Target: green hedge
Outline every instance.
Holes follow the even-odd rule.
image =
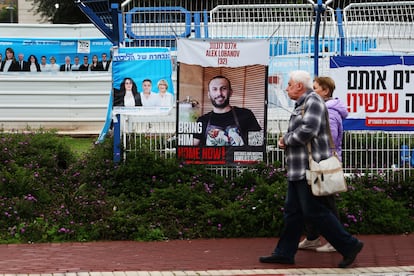
[[[103,144],[91,145],[91,150],[80,157],[67,145],[67,140],[52,133],[0,133],[0,243],[79,241],[110,240],[149,240],[239,237],[277,237],[283,225],[283,209],[286,192],[285,171],[276,164],[272,166],[261,164],[230,180],[217,175],[201,166],[181,165],[177,160],[163,159],[145,150],[131,154],[124,163],[116,164],[112,161],[112,142],[109,138]],[[349,183],[349,192],[336,196],[342,222],[352,234],[396,234],[414,231],[413,197],[414,187],[412,179],[401,183],[388,183],[377,177],[353,178]]]

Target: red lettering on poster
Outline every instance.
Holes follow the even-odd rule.
[[[202,159],[205,160],[224,160],[225,158],[225,148],[223,147],[220,148],[216,147],[208,147],[202,149]]]
[[[185,163],[190,164],[217,164],[217,165],[226,163],[226,147],[177,147],[177,155],[178,159],[182,159]]]
[[[400,107],[398,105],[399,101],[399,97],[398,93],[387,93],[348,93],[347,98],[348,112],[357,112],[359,107],[363,107],[366,113],[378,113],[376,112],[385,113],[396,113]]]
[[[413,127],[414,125],[414,120],[413,118],[395,117],[367,117],[366,120],[366,125],[369,126],[398,126]]]
[[[178,147],[177,152],[177,157],[180,159],[189,159],[193,160],[196,159],[196,160],[200,159],[200,148],[196,147]]]

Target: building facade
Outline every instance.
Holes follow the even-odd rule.
[[[28,24],[39,23],[48,23],[48,22],[41,18],[40,14],[36,14],[36,8],[33,0],[18,0],[17,6],[18,10],[18,23]]]

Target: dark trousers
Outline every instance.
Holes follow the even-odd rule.
[[[303,231],[305,222],[313,225],[317,225],[322,236],[337,249],[341,255],[348,256],[355,247],[358,241],[355,237],[351,236],[344,228],[332,211],[322,202],[320,198],[316,197],[312,194],[309,186],[305,180],[298,181],[288,181],[288,190],[285,205],[284,221],[285,225],[277,245],[274,250],[274,254],[293,259],[297,251],[299,241]]]
[[[339,215],[339,213],[335,202],[335,198],[334,194],[329,196],[324,196],[317,199],[322,203],[325,204],[326,207],[331,210],[338,220],[340,220]],[[315,224],[315,226],[309,223],[305,223],[305,231],[307,240],[313,240],[317,239],[320,235],[320,233],[319,229]]]

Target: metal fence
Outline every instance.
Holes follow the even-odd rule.
[[[224,5],[211,1],[212,5],[198,10],[188,8],[189,2],[184,0],[174,2],[173,10],[169,10],[155,0],[146,6],[140,6],[140,1],[129,1],[123,8],[123,14],[126,24],[126,35],[125,46],[163,46],[170,47],[174,56],[176,37],[205,38],[269,38],[271,42],[269,68],[269,77],[277,82],[268,82],[279,90],[284,88],[281,79],[287,78],[281,72],[281,68],[291,68],[307,70],[311,72],[315,69],[315,48],[318,55],[319,76],[329,73],[329,57],[333,55],[389,55],[412,54],[414,47],[414,1],[351,3],[340,11],[326,6],[322,15],[319,33],[319,38],[315,40],[316,13],[314,4],[242,4]],[[371,174],[380,175],[388,179],[404,179],[411,176],[414,165],[414,132],[391,132],[349,131],[344,134],[343,147],[343,160],[345,171],[348,175]],[[159,118],[151,122],[140,119],[125,118],[122,136],[124,153],[130,152],[143,145],[147,145],[154,151],[167,158],[175,157],[175,111],[167,118]],[[279,134],[285,129],[288,116],[273,106],[270,101],[268,114],[276,113],[276,116],[268,116],[267,156],[268,163],[281,162],[284,166],[284,153],[275,146]],[[215,171],[223,175],[233,175],[244,168],[215,167]]]
[[[344,167],[344,171],[348,177],[370,175],[376,175],[387,180],[403,180],[414,175],[414,136],[412,132],[397,132],[345,131],[343,139],[343,150],[342,154]],[[149,117],[126,115],[121,115],[123,155],[125,160],[127,154],[136,154],[136,149],[143,148],[149,149],[162,158],[175,158],[176,154],[175,117],[175,111],[171,111],[172,115],[159,117],[155,120]],[[268,164],[276,164],[285,165],[284,152],[277,147],[277,142],[287,122],[286,120],[272,120],[267,124],[281,127],[267,132],[267,142],[266,155]],[[224,176],[233,176],[243,170],[243,166],[238,167],[214,166],[210,166],[211,169]]]

